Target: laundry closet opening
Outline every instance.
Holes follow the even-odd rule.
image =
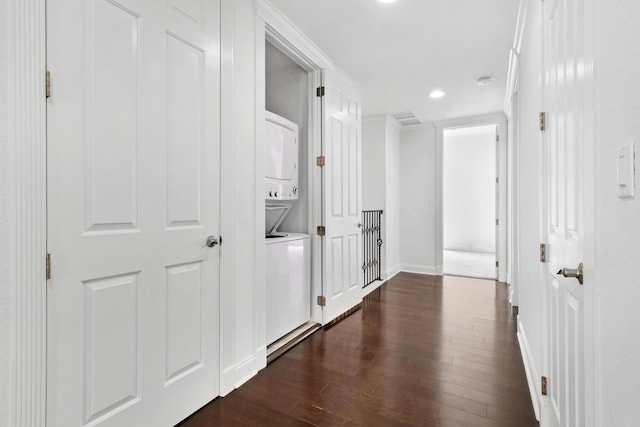
[[[444,274],[493,279],[497,279],[496,246],[498,226],[497,205],[498,184],[497,161],[497,125],[484,125],[460,128],[445,129],[443,133],[443,270]]]
[[[313,259],[310,231],[311,203],[312,194],[309,162],[311,146],[309,139],[309,73],[272,44],[266,41],[265,46],[265,207],[266,317],[265,322],[268,362],[272,360],[321,326],[312,320],[311,264]]]

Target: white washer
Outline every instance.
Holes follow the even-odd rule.
[[[310,238],[308,234],[294,233],[279,233],[286,236],[265,238],[266,258],[266,333],[267,343],[271,344],[306,322],[310,319]]]

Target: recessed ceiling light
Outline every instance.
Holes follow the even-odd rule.
[[[392,3],[396,1],[394,0],[379,0],[379,2],[387,4],[388,3]]]
[[[429,96],[435,99],[443,97],[445,94],[443,91],[439,90],[435,90],[431,92]]]
[[[491,76],[483,76],[478,79],[477,82],[478,85],[482,86],[490,84],[492,80]]]

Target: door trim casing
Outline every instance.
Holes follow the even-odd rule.
[[[279,11],[269,2],[262,0],[255,0],[257,17],[262,23],[264,31],[264,39],[284,53],[308,73],[308,86],[311,92],[315,93],[315,88],[322,85],[322,70],[335,70],[335,65],[332,60],[298,29]],[[307,178],[310,185],[311,196],[309,202],[309,228],[307,232],[311,239],[311,268],[312,272],[311,283],[312,300],[311,305],[311,320],[322,324],[323,308],[314,303],[317,296],[322,295],[322,256],[322,238],[316,235],[315,230],[316,226],[322,224],[322,207],[321,168],[311,167]],[[322,112],[320,98],[310,95],[308,99],[308,123],[307,136],[310,146],[308,161],[310,165],[315,162],[315,158],[322,154]],[[264,93],[265,89],[265,83],[262,79],[256,89],[259,94]],[[257,126],[262,126],[263,116],[257,114]],[[258,65],[263,69],[264,58],[258,58]],[[257,134],[257,145],[262,144],[261,136]],[[263,165],[257,165],[258,170],[262,170]],[[258,153],[262,153],[258,147]]]
[[[436,275],[443,275],[443,133],[445,129],[486,125],[497,125],[500,142],[497,151],[498,160],[497,165],[499,180],[499,193],[497,197],[498,206],[497,215],[500,220],[497,232],[498,236],[496,250],[496,259],[499,263],[498,281],[506,282],[508,273],[507,256],[507,164],[506,152],[507,132],[507,119],[505,113],[490,114],[443,121],[434,123],[436,130],[436,159],[435,182],[436,226],[435,234],[436,238],[435,246],[436,262]]]
[[[8,64],[8,111],[9,165],[8,202],[9,236],[8,270],[9,344],[9,376],[8,416],[9,426],[44,426],[46,421],[46,283],[45,274],[46,240],[46,107],[45,84],[46,60],[46,0],[8,0],[7,30]]]

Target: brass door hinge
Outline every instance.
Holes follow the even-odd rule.
[[[545,131],[546,129],[546,113],[544,112],[540,112],[539,115],[539,130],[541,131]]]
[[[317,166],[321,167],[325,166],[325,156],[318,156],[316,160],[316,162]]]
[[[499,184],[499,177],[496,177],[496,184]]]
[[[317,229],[317,235],[320,236],[324,236],[326,234],[326,230],[325,226],[318,226]]]
[[[496,134],[496,142],[499,142],[500,141],[499,134]]]
[[[323,86],[321,86],[317,88],[316,92],[316,96],[319,97],[324,97],[325,95],[325,87]]]
[[[323,307],[326,306],[326,300],[325,296],[318,296],[317,299],[317,303],[318,305]]]
[[[496,223],[495,221],[497,227],[499,224],[499,219],[496,219]]]
[[[46,256],[46,280],[50,280],[51,278],[51,256],[52,255],[48,254]]]
[[[51,76],[50,71],[46,70],[45,84],[46,98],[49,98],[51,95]]]
[[[546,377],[542,375],[541,380],[541,392],[543,396],[546,396],[548,393],[548,382]]]
[[[546,261],[546,244],[542,243],[540,245],[540,262],[545,263]]]
[[[496,261],[495,265],[497,269],[499,266],[499,261]]]

